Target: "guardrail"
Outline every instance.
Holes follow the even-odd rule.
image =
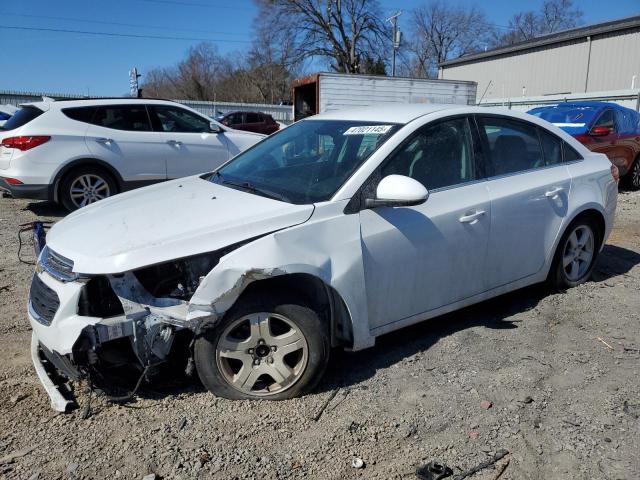
[[[293,119],[293,110],[291,106],[253,103],[184,100],[176,99],[175,101],[194,109],[208,116],[213,117],[233,111],[256,111],[272,115],[275,120],[287,124],[292,123]],[[25,103],[42,101],[43,97],[53,98],[55,100],[68,100],[90,98],[84,95],[72,94],[33,92],[27,92],[0,90],[0,104],[19,105]],[[93,98],[109,98],[107,97],[90,97]]]
[[[561,94],[513,98],[501,99],[490,99],[481,101],[478,105],[490,107],[502,107],[522,111],[526,111],[537,106],[577,101],[594,101],[613,102],[625,107],[640,111],[640,89],[627,90],[607,91],[583,93]]]

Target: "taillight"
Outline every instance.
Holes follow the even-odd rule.
[[[10,184],[11,185],[22,185],[23,183],[23,182],[17,179],[13,178],[5,178],[6,183]]]
[[[15,137],[9,137],[2,140],[1,145],[6,148],[14,148],[19,150],[24,151],[34,148],[45,143],[50,140],[51,136],[19,136]]]
[[[613,178],[616,182],[619,182],[620,176],[619,174],[619,170],[617,166],[612,164],[610,168],[611,174]]]

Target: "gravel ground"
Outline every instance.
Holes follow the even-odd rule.
[[[640,193],[621,193],[615,229],[597,265],[593,280],[565,293],[553,294],[537,285],[383,337],[373,349],[357,353],[335,352],[327,376],[316,392],[301,399],[279,402],[229,401],[213,397],[194,381],[181,390],[163,384],[147,386],[133,404],[116,406],[94,397],[89,419],[81,419],[81,409],[66,415],[53,412],[29,362],[30,329],[24,315],[32,267],[17,262],[17,225],[40,218],[58,219],[61,213],[48,204],[0,198],[0,478],[139,478],[156,473],[155,478],[277,479],[303,477],[329,479],[354,478],[381,479],[414,478],[415,467],[437,458],[458,473],[477,465],[504,447],[511,454],[471,478],[484,480],[495,479],[506,465],[500,479],[640,479],[640,328]],[[313,419],[329,398],[330,402],[319,420]],[[362,468],[352,467],[354,458],[363,460]],[[81,405],[87,396],[79,394]]]

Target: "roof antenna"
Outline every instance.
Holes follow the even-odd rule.
[[[487,85],[487,86],[484,91],[480,99],[477,103],[477,105],[480,105],[484,97],[492,83],[492,80],[490,80]]]

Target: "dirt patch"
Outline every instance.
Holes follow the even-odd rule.
[[[194,381],[181,390],[158,384],[146,387],[136,402],[128,406],[114,406],[94,397],[91,416],[83,421],[80,410],[63,416],[53,412],[29,362],[30,329],[24,314],[32,268],[17,261],[17,225],[40,218],[56,220],[62,213],[51,205],[0,198],[0,478],[139,478],[154,472],[161,478],[364,478],[371,479],[414,478],[415,467],[437,458],[459,473],[487,460],[504,447],[511,453],[497,464],[470,478],[491,479],[509,462],[500,479],[640,479],[640,350],[640,193],[621,193],[614,232],[600,258],[593,281],[565,293],[551,294],[541,286],[524,289],[383,337],[373,349],[357,353],[335,352],[326,378],[314,394],[284,402],[229,401],[213,397]],[[318,420],[313,420],[329,397],[333,397]]]

